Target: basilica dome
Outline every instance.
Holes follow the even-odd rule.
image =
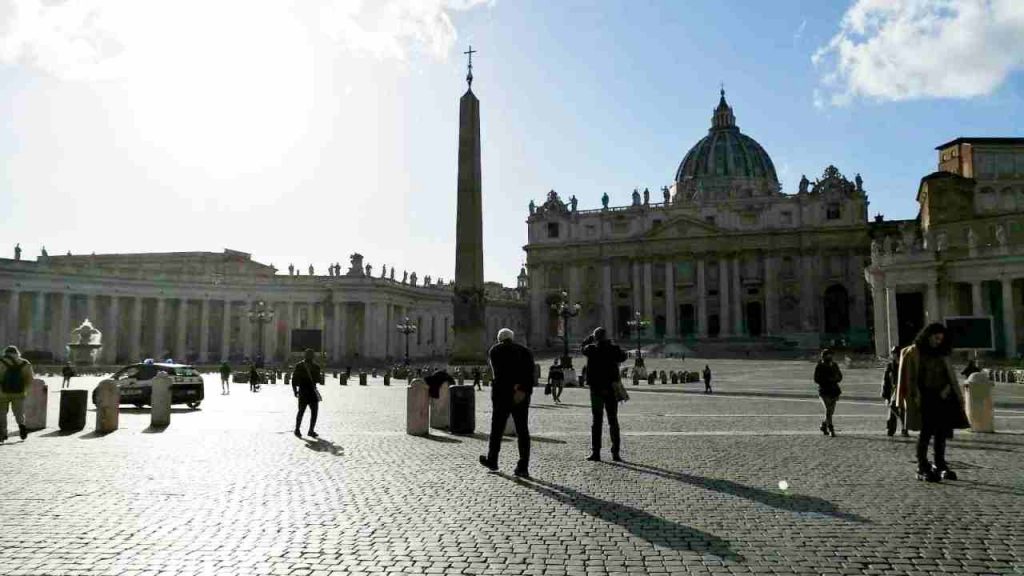
[[[709,133],[694,145],[685,156],[678,169],[675,178],[677,193],[682,193],[684,199],[703,199],[734,197],[740,195],[758,195],[776,193],[780,187],[772,160],[760,144],[740,131],[736,124],[732,109],[726,102],[723,89],[718,107],[715,109]]]

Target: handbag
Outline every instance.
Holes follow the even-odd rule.
[[[318,389],[316,389],[317,382],[314,380],[308,367],[304,362],[302,365],[307,374],[307,376],[314,385],[314,391],[318,402],[322,401],[322,396]]]
[[[612,387],[615,397],[618,402],[624,402],[630,399],[629,395],[626,389],[623,385],[620,378],[615,378],[612,382]]]
[[[544,394],[546,395],[550,395],[551,393],[551,384],[549,383],[545,385],[544,390]]]

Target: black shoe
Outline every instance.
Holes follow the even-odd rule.
[[[299,438],[303,437],[302,436],[300,430],[296,429],[294,431],[294,435]]]
[[[930,468],[923,471],[919,469],[916,476],[918,480],[927,482],[932,483],[937,483],[941,481],[941,476],[936,472],[934,468]]]
[[[828,435],[832,437],[835,437],[836,435],[834,427],[831,425],[829,425],[828,428]]]
[[[824,435],[828,435],[828,427],[827,423],[823,421],[820,426],[819,428]]]
[[[528,471],[528,470],[517,467],[513,472],[514,476],[525,479],[532,479]]]
[[[309,431],[307,435],[313,438],[319,438],[319,435],[315,432],[311,430],[312,431]]]
[[[901,436],[905,437],[909,437],[910,435],[908,430],[907,429],[903,429],[901,432]]]
[[[942,480],[956,481],[958,478],[955,472],[951,470],[947,467],[934,467],[933,471],[940,476]]]
[[[479,459],[480,464],[491,471],[497,471],[498,467],[496,463],[492,462],[485,456],[481,455]]]
[[[618,462],[623,462],[623,460],[619,454],[618,453],[614,453],[612,456],[613,461]]]
[[[600,462],[601,460],[600,454],[596,453],[592,453],[591,455],[586,458],[586,460],[596,462]]]
[[[19,425],[19,434],[22,441],[26,440],[28,436],[28,432],[27,427],[23,425]]]

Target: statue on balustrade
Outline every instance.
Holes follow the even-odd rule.
[[[408,281],[408,271],[403,271],[403,276],[401,282],[402,284],[406,284]]]
[[[393,281],[395,280],[395,269],[393,266],[390,270],[389,280]]]
[[[646,189],[643,192],[643,203],[645,206],[650,204],[650,192],[648,188],[644,188]]]
[[[529,210],[529,215],[532,216],[534,215],[536,211],[536,207],[535,202],[531,199],[528,206]]]
[[[805,174],[803,174],[799,182],[799,187],[798,194],[808,194],[808,188],[810,183]]]
[[[366,264],[365,267],[365,275],[372,278],[372,265],[370,264]]]
[[[609,200],[609,196],[606,191],[602,196],[601,198],[602,208],[606,210],[608,210],[610,198]]]
[[[414,271],[410,276],[410,283],[413,287],[417,285],[417,275]]]
[[[293,264],[289,264],[288,266],[289,276],[293,276],[295,271],[295,268]]]
[[[387,276],[386,275],[387,270],[386,265],[382,265],[380,278],[383,279]]]
[[[14,253],[15,259],[16,261],[20,261],[22,252],[22,250],[20,246],[20,243],[17,243],[14,249]]]
[[[857,173],[854,178],[856,190],[858,193],[863,193],[863,181],[861,175]]]
[[[577,212],[578,201],[575,195],[570,196],[571,211],[573,212]]]
[[[635,188],[632,193],[632,205],[635,206],[639,206],[641,203],[641,197],[639,191]]]
[[[670,203],[671,199],[670,191],[668,186],[664,186],[663,185],[662,190],[664,201],[666,205]]]

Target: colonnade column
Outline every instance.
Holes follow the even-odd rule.
[[[876,357],[881,358],[887,358],[891,347],[889,343],[888,332],[886,321],[887,316],[886,311],[886,300],[885,289],[880,278],[876,276],[872,285],[873,312],[875,351]]]
[[[120,319],[119,300],[118,296],[114,295],[110,297],[110,303],[107,312],[106,330],[103,335],[102,340],[104,354],[108,363],[112,364],[117,361],[118,345],[118,336],[120,332]]]
[[[608,333],[614,335],[612,301],[612,276],[611,263],[606,260],[602,265],[602,279],[601,288],[602,298],[601,303],[602,307],[601,316],[601,323]]]
[[[200,326],[198,360],[201,364],[208,362],[209,335],[210,323],[210,302],[208,298],[201,299]]]
[[[801,255],[801,269],[802,273],[801,284],[801,326],[804,331],[816,331],[816,316],[817,298],[815,293],[814,270],[814,256],[807,254]]]
[[[362,343],[362,356],[364,361],[374,355],[372,350],[374,323],[373,322],[373,312],[371,303],[363,301],[363,320]]]
[[[1003,320],[1007,358],[1015,358],[1017,352],[1015,312],[1014,308],[1013,287],[1013,280],[1010,278],[1003,278],[1001,282],[1002,286]]]
[[[695,329],[699,338],[705,338],[708,336],[707,323],[707,295],[706,278],[705,261],[698,258],[696,266],[696,288],[697,296]]]
[[[676,298],[674,271],[674,262],[669,261],[665,263],[665,286],[666,320],[666,336],[669,338],[678,338],[678,328]]]
[[[972,315],[976,316],[980,316],[984,314],[984,309],[982,299],[982,288],[981,281],[976,281],[971,283],[972,299]]]
[[[92,322],[96,322],[98,318],[97,317],[96,294],[88,294],[86,297],[86,315]]]
[[[242,350],[244,358],[254,359],[254,345],[253,341],[254,339],[253,322],[250,321],[247,315],[248,310],[252,308],[254,304],[246,299],[243,303],[242,315],[240,315],[242,346]]]
[[[222,361],[226,361],[230,358],[231,326],[231,300],[226,298],[223,302],[223,310],[221,338],[221,357]]]
[[[177,362],[183,363],[187,363],[187,314],[188,300],[183,298],[179,298],[176,316],[175,337],[175,343],[173,357]]]
[[[738,336],[745,334],[745,321],[744,312],[742,304],[743,289],[740,272],[740,263],[739,258],[732,258],[732,277],[734,285],[731,292],[733,302],[732,306],[734,325],[734,334]]]
[[[576,265],[569,266],[569,293],[570,303],[581,302],[582,290],[580,277],[581,273],[580,267]],[[574,337],[581,334],[580,327],[583,320],[579,315],[570,319],[569,323],[570,337]],[[493,331],[489,331],[488,337],[492,337]],[[502,327],[498,325],[498,330]]]
[[[941,321],[940,315],[937,289],[936,282],[929,280],[926,285],[925,296],[925,308],[927,323],[932,323]]]
[[[153,357],[159,361],[165,359],[165,345],[164,338],[166,305],[165,298],[157,296],[156,311],[155,332],[153,346]]]
[[[775,256],[769,255],[765,257],[764,266],[765,308],[765,335],[771,335],[778,330],[778,299],[776,277],[776,264],[777,260]]]
[[[730,313],[731,304],[729,278],[729,274],[728,259],[723,257],[719,259],[719,303],[720,307],[719,332],[719,336],[729,336],[731,332]]]
[[[899,342],[898,323],[895,289],[891,286],[885,286],[885,293],[886,328],[887,340],[887,348]]]
[[[641,268],[640,263],[636,261],[631,262],[632,274],[632,292],[631,296],[633,313],[641,312],[643,308],[642,303]]]
[[[11,290],[8,308],[7,324],[6,331],[6,339],[9,344],[22,345],[19,341],[20,305],[20,291],[16,290]]]
[[[42,349],[45,345],[45,326],[46,304],[45,292],[40,291],[35,293],[34,298],[33,306],[29,314],[28,330],[26,334],[25,347],[31,349]]]
[[[60,320],[57,328],[56,343],[56,349],[59,351],[62,358],[67,358],[64,348],[65,344],[69,342],[71,326],[70,308],[71,300],[70,294],[63,291],[60,295]],[[133,359],[138,356],[137,351]]]
[[[129,330],[129,347],[130,361],[141,361],[141,332],[143,305],[143,299],[140,295],[133,298],[132,309],[131,322]]]
[[[643,264],[643,317],[650,322],[649,328],[647,331],[649,336],[654,334],[655,321],[653,307],[653,277],[652,262],[646,260]]]
[[[342,335],[341,311],[342,305],[338,302],[333,302],[332,319],[332,337],[330,354],[335,359],[341,359]]]

